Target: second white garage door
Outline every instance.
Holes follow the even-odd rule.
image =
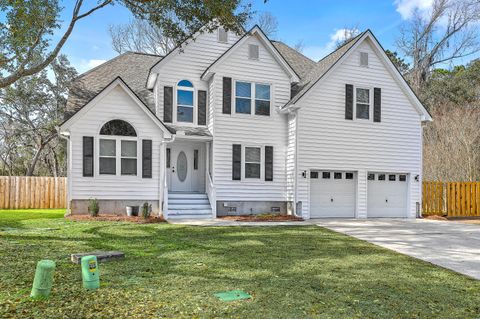
[[[382,173],[368,173],[368,184],[367,188],[368,196],[367,217],[407,217],[407,197],[408,191],[407,174]]]
[[[327,171],[310,171],[310,214],[311,218],[321,218],[334,217],[355,218],[355,186],[356,174],[353,172]]]

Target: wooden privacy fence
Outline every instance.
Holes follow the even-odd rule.
[[[446,215],[450,217],[455,217],[480,216],[480,182],[431,182],[425,181],[423,184],[422,213],[425,215]]]
[[[34,208],[38,209],[49,208],[66,208],[67,196],[67,185],[65,177],[18,177],[0,176],[0,209],[23,209]]]

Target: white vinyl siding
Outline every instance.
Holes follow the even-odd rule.
[[[71,169],[68,177],[72,179],[70,199],[86,199],[90,198],[120,200],[155,200],[159,198],[160,155],[161,141],[163,135],[160,129],[124,90],[118,86],[111,91],[96,103],[91,109],[71,125]],[[126,158],[130,156],[122,156],[120,149],[121,143],[116,144],[116,171],[119,175],[99,175],[99,138],[112,139],[111,135],[100,137],[99,132],[104,123],[114,119],[125,120],[133,126],[137,133],[137,138],[133,138],[137,143],[137,176],[121,175],[119,166],[122,158]],[[94,136],[94,152],[94,177],[82,177],[82,136]],[[142,139],[152,139],[152,178],[141,178],[141,143]],[[117,137],[121,140],[131,139],[127,137]]]
[[[335,170],[356,172],[357,179],[356,192],[356,217],[363,218],[367,216],[367,171],[382,171],[396,173],[407,173],[412,176],[419,175],[421,180],[417,182],[411,177],[408,187],[408,217],[416,217],[416,202],[420,202],[421,190],[422,129],[420,115],[382,62],[370,43],[364,41],[351,55],[330,74],[310,90],[297,104],[301,108],[298,112],[298,166],[297,170],[298,192],[298,200],[302,201],[303,213],[306,218],[310,216],[309,203],[309,178],[301,178],[301,172],[305,170]],[[370,121],[345,121],[345,83],[368,87],[380,87],[382,91],[382,121],[378,123]],[[369,52],[369,68],[359,67],[359,52]]]
[[[234,33],[230,31],[227,42],[219,42],[217,31],[209,33],[202,33],[197,36],[194,41],[190,41],[182,48],[182,52],[172,52],[167,62],[160,67],[158,71],[160,73],[156,83],[156,94],[157,114],[163,121],[163,96],[164,92],[163,87],[166,86],[176,87],[178,81],[186,79],[192,83],[196,91],[209,89],[208,83],[199,79],[204,71],[221,55],[232,45],[238,40],[238,36]],[[197,116],[197,109],[195,106],[194,111],[195,120]],[[173,105],[176,105],[176,93],[174,97]],[[211,120],[207,115],[207,122]],[[221,89],[221,85],[217,88]],[[185,125],[185,123],[180,124]]]
[[[286,171],[287,117],[274,111],[275,107],[282,106],[288,102],[290,95],[290,82],[289,77],[284,70],[256,37],[251,37],[236,49],[219,67],[214,77],[214,103],[215,109],[213,151],[214,161],[213,166],[217,200],[222,201],[235,200],[286,201]],[[236,92],[232,92],[232,114],[222,114],[222,80],[223,76],[231,77],[233,81],[238,80],[247,81],[253,83],[270,83],[270,95],[271,111],[270,116],[254,116],[235,113],[233,98]],[[266,182],[262,179],[247,179],[240,181],[232,181],[232,144],[262,147],[266,145],[273,146],[273,181]],[[258,60],[248,60],[249,43],[259,45],[259,51],[262,58]],[[241,173],[244,174],[244,166]]]

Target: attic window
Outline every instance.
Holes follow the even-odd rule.
[[[368,58],[368,53],[366,52],[360,52],[360,66],[367,67],[368,67],[369,62],[368,60],[369,56]]]
[[[223,43],[227,43],[228,41],[228,32],[223,28],[219,28],[218,31],[218,41]]]
[[[254,44],[250,44],[249,47],[249,59],[258,60],[259,58],[259,46]]]

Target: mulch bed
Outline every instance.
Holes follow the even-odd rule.
[[[224,216],[218,217],[219,219],[236,221],[249,222],[267,222],[290,221],[303,221],[303,219],[302,218],[291,215],[245,215],[241,216]]]
[[[78,221],[104,221],[125,222],[129,222],[141,224],[160,223],[166,222],[162,217],[151,216],[146,219],[141,216],[124,216],[109,214],[101,214],[96,217],[93,217],[89,215],[69,215],[65,217],[67,220]]]

